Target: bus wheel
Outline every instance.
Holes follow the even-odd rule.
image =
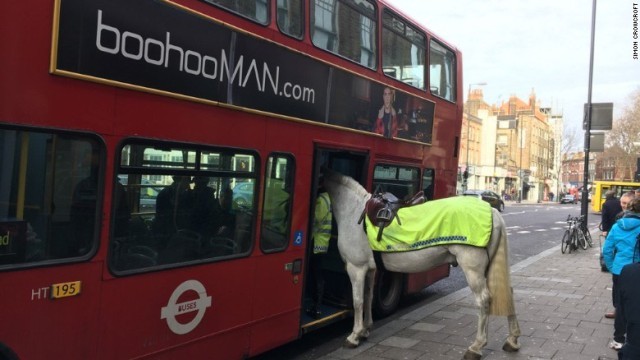
[[[374,288],[373,309],[376,316],[383,317],[390,315],[397,309],[403,292],[403,274],[401,273],[391,272],[379,267],[376,276],[376,283]]]

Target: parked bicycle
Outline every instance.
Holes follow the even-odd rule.
[[[561,246],[561,250],[563,254],[568,251],[569,253],[574,250],[576,250],[580,247],[586,250],[589,245],[586,239],[585,234],[582,229],[584,221],[584,216],[577,217],[573,217],[572,218],[570,214],[567,218],[568,229],[565,232],[563,236]]]
[[[583,215],[578,218],[579,223],[578,226],[579,228],[582,232],[585,238],[586,242],[589,247],[593,247],[593,240],[591,234],[589,230],[584,216]]]

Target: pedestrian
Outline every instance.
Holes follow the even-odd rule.
[[[605,201],[602,206],[601,223],[601,229],[603,236],[607,237],[607,234],[615,222],[615,217],[623,210],[619,200],[615,196],[615,192],[612,190],[608,190],[605,194]]]
[[[618,354],[618,360],[635,360],[640,359],[640,300],[640,288],[638,285],[640,282],[640,263],[636,262],[623,267],[618,282],[620,299],[619,300],[619,312],[621,316],[626,324],[626,340]],[[636,253],[640,252],[640,237],[636,241],[636,245],[635,249]]]
[[[619,213],[617,216],[616,221],[621,217],[623,216],[625,212],[629,210],[629,206],[632,200],[637,197],[634,191],[630,191],[623,194],[620,199],[620,204],[622,209],[622,213]]]
[[[625,213],[628,212],[630,202],[635,196],[633,192],[628,192],[623,194],[619,200],[619,204],[622,210],[615,215],[613,221],[611,221],[611,226],[608,227],[610,229],[613,224],[621,218],[622,218]],[[605,313],[605,318],[615,319],[615,308],[614,311],[609,312]],[[616,294],[613,290],[614,286],[612,287],[612,297],[614,308],[616,302],[613,298],[613,294]],[[606,233],[604,230],[602,235],[606,237]],[[601,223],[601,229],[605,227]],[[604,257],[601,253],[601,259]],[[615,211],[614,209],[610,211]]]
[[[639,254],[635,252],[637,239],[640,234],[640,198],[635,198],[628,204],[628,212],[611,227],[602,250],[604,261],[612,276],[613,285],[612,292],[614,307],[616,310],[614,319],[614,333],[613,340],[609,343],[609,347],[615,350],[620,350],[625,341],[625,332],[626,326],[624,318],[618,310],[620,298],[618,283],[620,272],[624,266],[638,261],[640,258]]]

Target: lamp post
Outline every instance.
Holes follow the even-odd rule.
[[[470,99],[470,95],[472,86],[484,86],[488,84],[485,82],[479,82],[477,83],[470,83],[469,86],[467,98],[467,109],[466,111],[467,117],[466,154],[466,164],[465,171],[463,174],[463,182],[462,186],[463,192],[467,190],[469,173],[469,154],[470,132],[470,118],[471,114],[469,101]]]

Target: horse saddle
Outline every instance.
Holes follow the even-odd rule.
[[[420,191],[408,200],[400,200],[394,195],[387,192],[383,193],[379,192],[372,195],[370,199],[366,202],[365,207],[359,219],[358,224],[362,223],[366,215],[371,222],[376,225],[379,229],[377,240],[380,241],[384,228],[390,224],[394,218],[397,220],[399,225],[401,225],[400,219],[397,215],[397,211],[402,208],[425,203],[424,192]]]

